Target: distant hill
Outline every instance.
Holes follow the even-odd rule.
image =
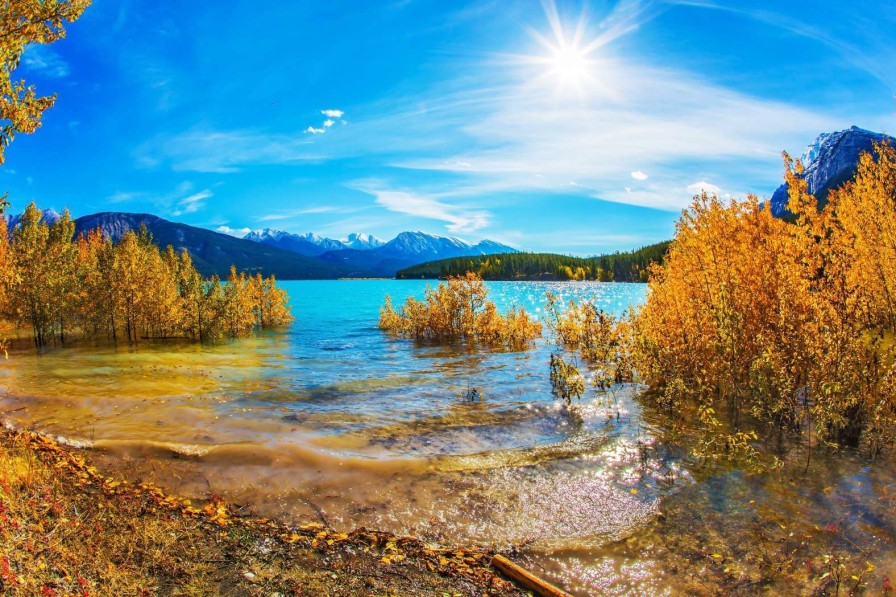
[[[808,184],[808,191],[818,199],[820,207],[826,203],[828,193],[854,177],[861,153],[873,152],[874,144],[884,142],[896,145],[896,139],[887,135],[868,131],[854,126],[847,130],[821,134],[802,156],[801,161],[805,168],[804,177]],[[786,182],[776,190],[770,201],[772,213],[778,217],[792,217],[787,209],[788,197],[788,188]]]
[[[650,263],[662,262],[670,244],[666,241],[628,252],[619,252],[595,257],[581,258],[549,253],[516,253],[453,258],[433,261],[410,267],[397,272],[396,277],[400,279],[437,279],[473,272],[480,274],[485,280],[556,280],[581,279],[626,282],[646,281],[646,271]]]
[[[341,265],[351,270],[353,276],[373,275],[383,277],[394,277],[398,271],[423,262],[454,257],[493,254],[518,253],[517,249],[489,240],[484,240],[475,244],[456,238],[443,237],[420,232],[402,232],[394,239],[374,249],[364,250],[347,249],[338,251],[329,251],[320,255],[321,260]]]
[[[152,234],[154,242],[162,248],[170,244],[179,252],[184,248],[190,253],[197,269],[204,275],[218,274],[223,277],[227,275],[232,263],[239,270],[251,273],[259,272],[266,276],[273,274],[282,279],[331,279],[348,275],[348,270],[337,263],[328,262],[252,241],[237,238],[205,229],[168,221],[153,215],[115,212],[104,212],[75,219],[76,235],[99,227],[106,236],[116,241],[129,230],[137,230],[143,222]]]

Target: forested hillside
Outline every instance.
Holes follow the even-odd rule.
[[[400,279],[433,279],[464,275],[468,272],[479,274],[484,280],[587,280],[633,282],[643,282],[647,280],[647,269],[651,263],[662,263],[670,242],[664,241],[635,250],[585,258],[549,253],[517,253],[453,258],[429,262],[404,269],[395,276]]]

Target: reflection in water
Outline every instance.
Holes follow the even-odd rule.
[[[768,499],[768,488],[756,479],[731,478],[720,486],[711,480],[694,481],[671,447],[658,441],[661,423],[647,424],[634,386],[620,387],[599,401],[588,399],[567,408],[552,397],[546,368],[550,347],[543,342],[529,352],[473,351],[463,346],[429,346],[387,338],[376,327],[378,309],[388,292],[398,304],[411,294],[421,296],[426,284],[409,281],[284,282],[292,297],[297,321],[291,328],[219,345],[205,346],[170,344],[54,350],[36,357],[23,345],[0,370],[0,407],[18,424],[35,427],[96,450],[93,456],[135,478],[149,478],[175,491],[199,497],[212,492],[250,506],[255,512],[299,520],[318,519],[342,529],[363,525],[414,534],[446,544],[470,543],[517,548],[545,575],[583,594],[596,591],[658,593],[672,589],[668,563],[688,551],[671,538],[687,536],[696,517],[728,503]],[[517,304],[538,315],[547,289],[563,298],[593,299],[600,307],[618,314],[644,299],[645,286],[624,284],[490,283],[491,296],[503,309]],[[892,531],[892,515],[869,523]],[[775,499],[803,506],[794,496],[784,494]],[[464,399],[476,387],[482,399]],[[827,478],[842,478],[847,472],[832,472]]]

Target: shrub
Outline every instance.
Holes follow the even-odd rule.
[[[591,303],[570,301],[567,305],[565,311],[561,311],[556,295],[547,292],[546,310],[548,324],[559,348],[579,354],[584,361],[594,367],[595,383],[599,390],[606,390],[615,384],[633,381],[634,376],[631,349],[631,325],[625,318],[617,318],[597,308]]]
[[[513,308],[504,317],[499,313],[494,303],[487,300],[487,290],[481,278],[477,274],[469,273],[464,276],[452,277],[434,289],[428,287],[423,302],[410,296],[399,311],[395,311],[389,295],[380,311],[379,328],[395,334],[408,336],[421,340],[446,341],[466,340],[493,346],[502,346],[512,350],[521,350],[530,346],[541,334],[541,324],[532,320],[523,308]]]
[[[893,298],[896,292],[896,153],[888,146],[878,146],[877,157],[863,155],[855,181],[832,193],[828,205],[820,212],[802,177],[802,166],[785,157],[790,196],[788,209],[797,216],[794,224],[776,218],[752,196],[744,201],[724,201],[702,194],[681,217],[665,263],[651,267],[647,302],[635,317],[633,350],[640,375],[665,400],[690,400],[699,404],[702,422],[712,428],[717,407],[732,424],[730,445],[744,445],[741,430],[749,421],[770,421],[790,430],[813,433],[822,443],[856,445],[864,431],[876,446],[891,442],[894,410],[893,351],[888,340],[896,329]]]

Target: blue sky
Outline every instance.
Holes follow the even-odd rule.
[[[586,255],[636,247],[670,237],[678,214],[700,188],[730,196],[770,195],[782,177],[781,149],[799,155],[818,133],[855,126],[893,133],[896,78],[896,5],[887,2],[706,0],[591,2],[486,1],[465,3],[428,0],[263,3],[244,0],[175,3],[144,0],[96,0],[61,43],[29,47],[18,73],[59,99],[36,135],[17,137],[0,172],[0,188],[9,189],[14,211],[35,199],[41,207],[69,208],[76,217],[99,211],[151,212],[176,221],[221,230],[270,227],[339,237],[362,231],[387,239],[406,229],[471,239],[490,238],[524,248]]]

